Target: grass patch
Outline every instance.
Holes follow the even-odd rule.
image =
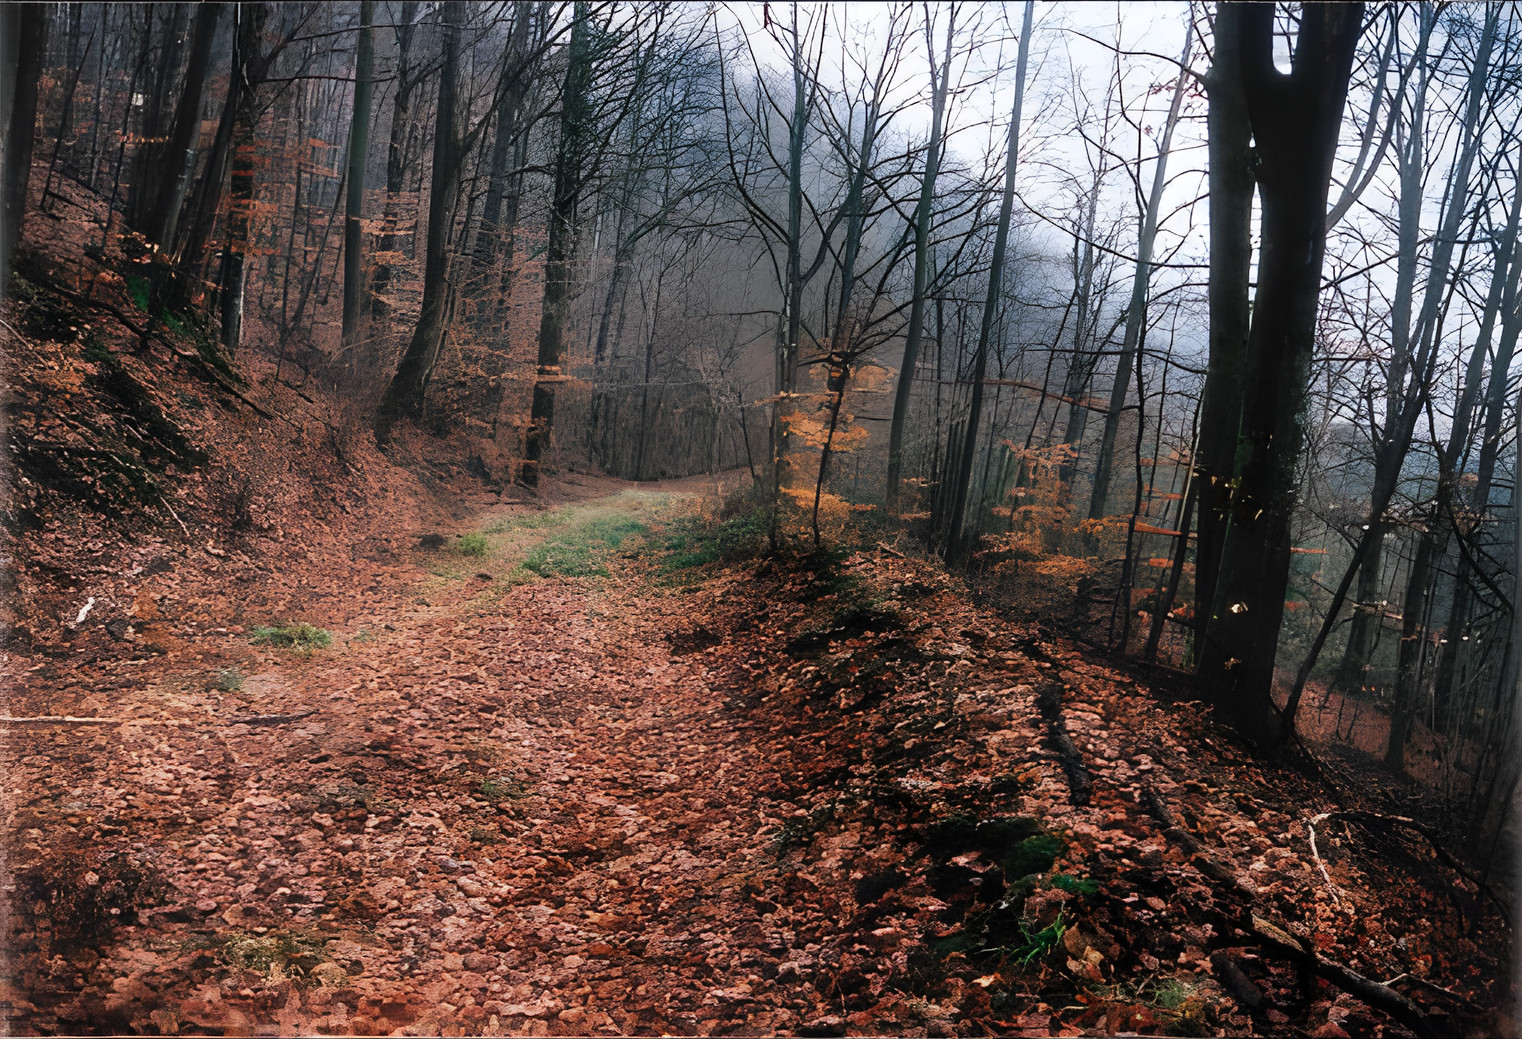
[[[460,536],[456,543],[456,550],[462,555],[470,557],[484,556],[490,549],[490,544],[486,536],[482,533],[472,532]]]
[[[256,626],[250,633],[250,641],[257,645],[265,645],[305,652],[328,647],[332,644],[332,635],[325,630],[305,622]]]
[[[665,573],[672,574],[718,562],[735,562],[759,557],[768,549],[771,519],[768,505],[759,504],[753,493],[743,492],[726,499],[715,515],[708,517],[684,517],[671,524],[661,548],[664,554],[660,566]]]
[[[542,577],[584,577],[609,575],[605,561],[607,553],[618,550],[629,538],[646,534],[649,528],[642,522],[622,513],[606,512],[592,515],[551,536],[530,551],[521,564],[521,568]]]

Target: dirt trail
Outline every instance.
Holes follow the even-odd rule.
[[[772,1030],[798,1021],[769,990],[793,937],[776,917],[763,926],[759,895],[778,883],[777,857],[769,848],[767,744],[728,706],[703,653],[675,658],[667,640],[686,610],[682,595],[652,589],[640,565],[609,552],[610,578],[537,580],[507,588],[512,550],[429,574],[420,570],[411,597],[390,595],[331,647],[304,658],[279,650],[259,652],[237,690],[206,689],[206,674],[163,673],[150,662],[130,688],[71,709],[133,720],[118,727],[16,727],[8,737],[24,836],[13,869],[73,838],[78,853],[97,855],[103,842],[125,849],[173,888],[139,926],[122,928],[110,960],[55,958],[51,978],[31,977],[33,992],[55,990],[56,1005],[18,1014],[20,1028],[183,1027],[379,1032],[396,1029],[543,1032]],[[657,521],[681,507],[660,493],[610,499],[608,510]],[[63,775],[47,766],[64,749],[75,770]],[[225,656],[244,654],[241,635],[227,634]],[[70,812],[62,833],[56,822],[44,807]],[[354,594],[366,594],[363,566],[355,568]],[[298,970],[321,986],[291,984]]]

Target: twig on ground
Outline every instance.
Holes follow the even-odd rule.
[[[1341,901],[1338,892],[1320,855],[1317,846],[1315,824],[1326,821],[1332,813],[1322,813],[1315,816],[1306,823],[1311,853],[1316,864],[1323,878],[1334,905],[1341,906]]]

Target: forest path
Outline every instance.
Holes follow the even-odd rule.
[[[73,707],[137,720],[116,728],[14,733],[42,755],[19,763],[33,806],[61,799],[90,838],[98,821],[172,887],[139,928],[122,928],[108,959],[57,964],[57,1024],[256,1029],[277,1021],[284,1031],[559,1033],[769,1031],[797,1021],[768,990],[792,935],[762,924],[759,896],[779,880],[763,792],[774,784],[764,739],[730,709],[704,651],[676,657],[669,641],[693,613],[692,592],[656,584],[651,567],[624,554],[622,542],[692,509],[681,484],[590,499],[537,515],[490,510],[474,520],[485,554],[420,553],[414,583],[385,594],[362,573],[312,575],[377,597],[330,647],[303,654],[240,644],[223,650],[237,665],[211,672],[147,674],[103,703]],[[78,773],[48,768],[46,744],[71,744]]]

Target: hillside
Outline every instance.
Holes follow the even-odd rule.
[[[292,385],[256,356],[225,362],[188,328],[147,328],[117,254],[66,262],[71,245],[39,221],[6,317],[12,493],[4,531],[9,580],[5,665],[5,1025],[15,1033],[378,1034],[1400,1035],[1504,1033],[1510,929],[1480,883],[1415,823],[1338,794],[1335,782],[1257,761],[1195,705],[1171,702],[1035,621],[1008,622],[903,543],[853,543],[819,554],[770,556],[738,475],[643,485],[569,473],[532,495],[467,472],[472,444],[403,433],[383,455],[341,403],[314,384]]]

